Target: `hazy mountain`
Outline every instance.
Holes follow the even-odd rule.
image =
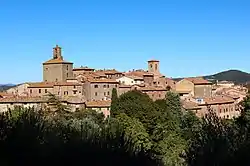
[[[204,76],[205,79],[212,80],[216,80],[221,81],[225,80],[227,81],[231,81],[237,84],[244,84],[248,82],[250,82],[250,75],[249,73],[238,70],[227,70],[229,71],[225,71],[212,75]]]
[[[231,81],[237,84],[242,84],[249,83],[250,81],[250,73],[245,72],[238,70],[229,70],[227,71],[219,72],[219,73],[211,75],[204,76],[202,76],[206,79],[213,82],[214,81],[218,80],[219,81]],[[174,80],[178,81],[184,78],[175,78]]]
[[[0,84],[0,92],[3,91],[7,90],[12,87],[17,86],[14,84]]]

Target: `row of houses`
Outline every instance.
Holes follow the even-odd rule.
[[[150,96],[153,100],[164,99],[168,90],[179,94],[183,103],[184,110],[192,110],[199,116],[204,116],[207,112],[209,107],[217,113],[219,117],[228,118],[238,116],[237,105],[246,95],[246,91],[236,87],[230,83],[224,82],[214,85],[210,82],[200,77],[185,78],[178,81],[173,80],[162,75],[160,71],[160,62],[157,60],[151,60],[147,62],[148,67],[146,71],[142,69],[125,72],[121,72],[114,69],[109,69],[97,70],[86,66],[74,68],[72,62],[65,61],[61,53],[61,47],[57,46],[53,50],[53,58],[43,63],[43,82],[30,83],[28,82],[17,86],[8,90],[6,94],[13,96],[13,102],[10,99],[8,104],[6,97],[0,98],[0,104],[7,105],[22,103],[21,97],[28,98],[24,100],[30,101],[38,97],[42,98],[50,93],[54,94],[59,97],[68,100],[63,100],[64,104],[71,105],[74,110],[78,107],[85,108],[90,108],[101,111],[108,115],[112,93],[113,88],[117,89],[118,95],[125,93],[132,90],[138,90]],[[81,104],[72,103],[72,100],[81,101]],[[14,99],[19,97],[18,101]],[[71,102],[67,101],[71,98]]]

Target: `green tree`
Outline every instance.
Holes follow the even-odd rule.
[[[120,113],[124,113],[129,117],[138,119],[144,126],[149,133],[151,133],[152,132],[154,127],[157,123],[158,110],[159,108],[149,97],[148,95],[136,90],[132,90],[134,91],[130,91],[121,95],[117,100],[115,107]]]
[[[135,118],[132,118],[123,113],[118,115],[117,114],[116,118],[121,125],[124,129],[125,133],[125,136],[127,140],[131,140],[131,142],[134,146],[133,147],[135,152],[138,152],[142,150],[142,149],[147,150],[151,149],[152,144],[150,140],[149,134],[147,132],[145,128],[141,122]]]
[[[60,114],[66,114],[70,112],[70,110],[69,112],[70,108],[63,104],[62,103],[60,100],[55,94],[49,93],[48,96],[48,102],[49,104],[52,108],[53,109],[52,112]]]
[[[111,116],[114,116],[118,114],[119,113],[116,107],[117,107],[117,101],[118,99],[117,90],[118,89],[114,88],[112,90],[112,96],[111,101],[112,99],[111,104]]]

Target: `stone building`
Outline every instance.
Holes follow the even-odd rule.
[[[181,95],[185,94],[189,94],[194,97],[197,98],[211,97],[212,95],[212,83],[200,77],[194,77],[192,78],[185,78],[175,84],[175,88],[176,92],[180,94]]]
[[[119,82],[113,79],[90,79],[83,84],[84,88],[84,96],[85,96],[87,101],[98,100],[110,100],[112,96],[112,92],[113,88],[118,88]]]
[[[107,101],[101,100],[103,101],[89,101],[85,103],[85,108],[87,109],[91,109],[104,114],[105,118],[109,116],[110,116],[110,112],[111,102],[110,100],[105,100]]]
[[[44,96],[49,94],[50,93],[55,94],[54,91],[54,83],[52,82],[39,82],[37,83],[30,83],[27,89],[28,89],[28,96],[31,97]]]
[[[20,84],[7,90],[6,92],[9,94],[20,96],[26,96],[28,95],[27,91],[28,93],[28,89],[29,83],[22,83],[24,84]]]
[[[0,101],[0,110],[1,112],[5,112],[9,110],[10,109],[14,109],[15,107],[32,108],[32,107],[40,109],[41,108],[51,108],[51,106],[48,101],[48,99],[45,95],[44,97],[19,97],[5,98],[1,98]],[[69,107],[71,111],[75,111],[78,109],[85,108],[85,104],[84,106],[85,101],[78,98],[77,99],[70,97],[66,97],[68,98],[59,98],[63,105],[65,105]]]
[[[211,111],[215,112],[218,117],[227,119],[231,119],[235,117],[238,117],[240,114],[239,110],[237,108],[237,104],[236,100],[230,97],[221,95],[222,96],[215,96],[207,98],[201,99],[198,102],[197,99],[192,98],[186,99],[183,101],[183,105],[184,109],[194,111],[194,112],[198,117],[202,117],[206,115],[208,113],[208,109],[211,109]]]
[[[74,78],[82,74],[86,74],[85,73],[87,74],[92,73],[96,70],[95,69],[87,67],[87,66],[83,67],[75,68],[73,70],[73,74]]]
[[[64,60],[61,51],[61,46],[60,48],[57,44],[55,48],[53,48],[53,58],[43,63],[43,81],[46,82],[66,82],[67,78],[72,78],[73,76],[73,63],[65,61]]]

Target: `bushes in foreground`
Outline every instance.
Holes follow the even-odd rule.
[[[23,110],[22,108],[0,115],[0,165],[45,165],[49,164],[64,165],[72,165],[76,164],[81,165],[121,165],[145,165],[160,165],[159,163],[148,150],[142,148],[138,150],[134,148],[133,142],[127,137],[125,137],[125,131],[115,122],[105,122],[105,125],[100,125],[91,119],[87,118],[80,120],[77,118],[73,118],[70,120],[52,123],[53,120],[47,118],[43,115],[33,109]],[[15,112],[23,112],[17,116],[12,115],[13,111]]]

